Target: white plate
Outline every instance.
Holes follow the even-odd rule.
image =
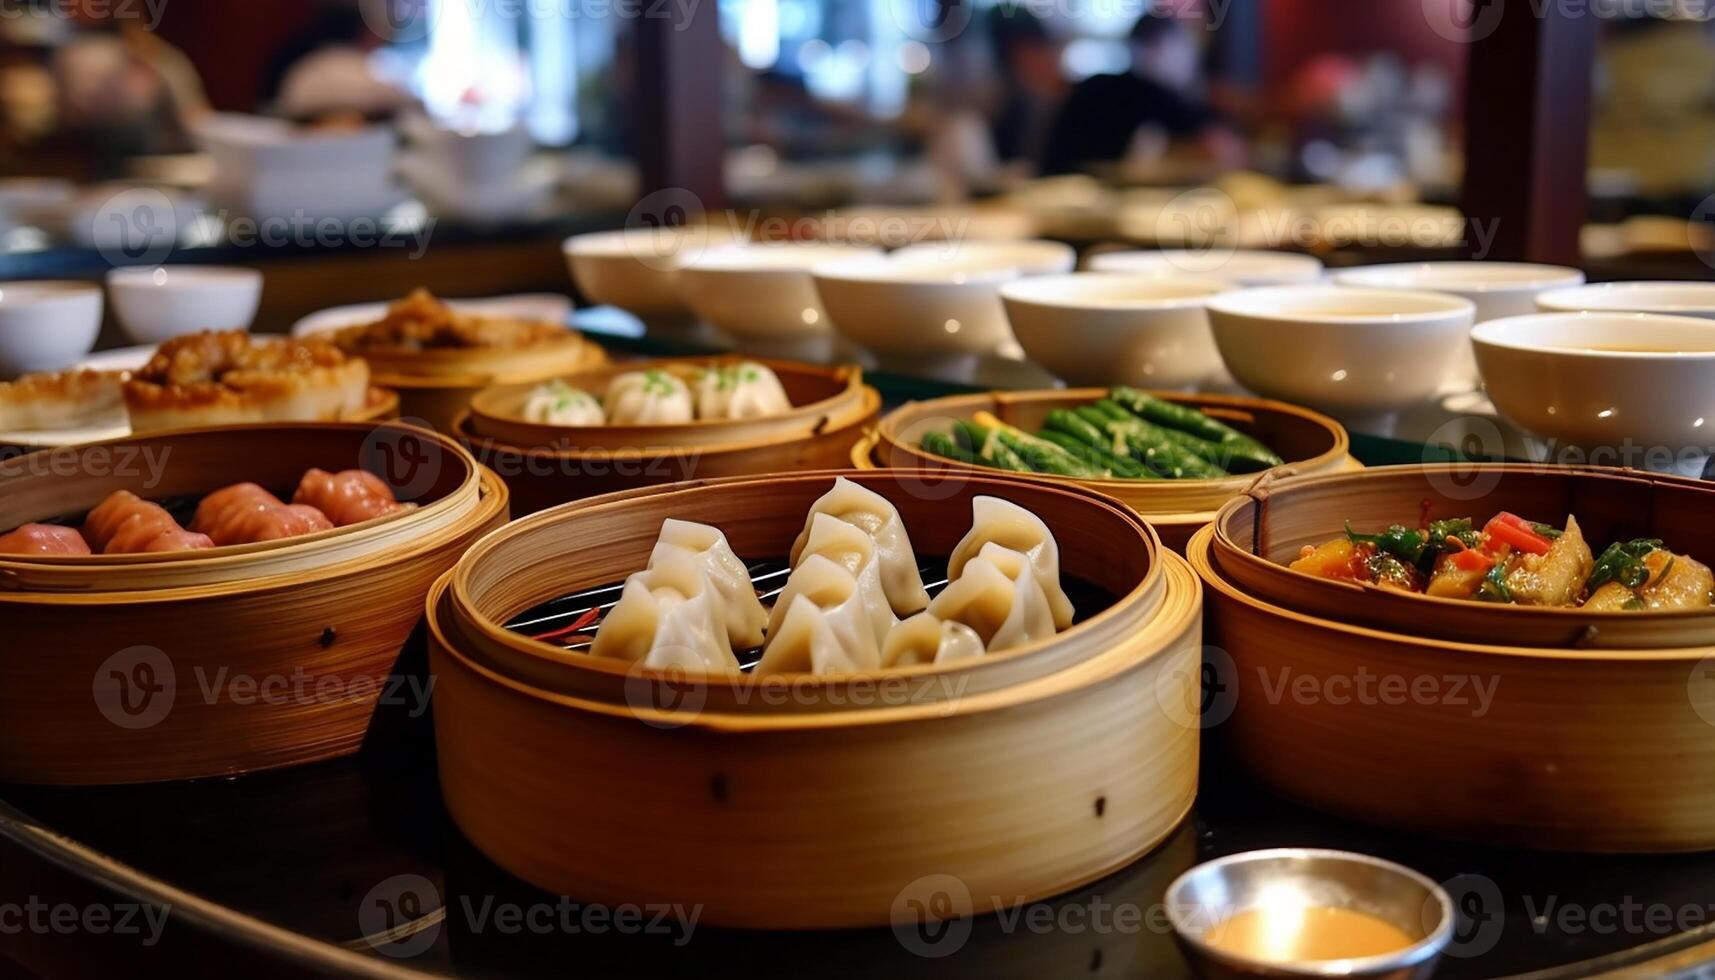
[[[562,294],[536,293],[477,299],[457,299],[444,301],[454,310],[472,314],[515,317],[519,319],[565,324],[573,311],[571,300]],[[385,315],[392,302],[349,305],[327,309],[305,317],[296,323],[291,332],[294,337],[303,337],[356,325],[376,322]]]
[[[44,431],[0,431],[0,445],[18,446],[33,449],[55,448],[126,437],[131,434],[131,428],[128,424],[94,426]]]
[[[73,366],[73,370],[118,371],[141,369],[157,350],[157,345],[141,345],[91,353]]]

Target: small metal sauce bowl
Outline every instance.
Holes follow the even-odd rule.
[[[1334,977],[1421,980],[1430,976],[1453,934],[1455,918],[1451,897],[1433,881],[1403,866],[1364,855],[1331,850],[1285,848],[1240,853],[1200,865],[1180,876],[1167,890],[1165,900],[1170,921],[1196,972],[1211,980],[1245,977]],[[1393,953],[1354,959],[1281,963],[1243,957],[1212,946],[1205,940],[1210,931],[1238,914],[1277,903],[1340,908],[1368,914],[1389,923],[1418,941]]]

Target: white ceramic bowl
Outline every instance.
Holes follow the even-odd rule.
[[[1474,302],[1477,322],[1535,312],[1537,296],[1548,290],[1581,285],[1586,279],[1581,271],[1568,267],[1523,263],[1464,261],[1386,264],[1341,270],[1333,274],[1333,281],[1344,286],[1385,289],[1426,290],[1449,293]],[[1479,381],[1474,357],[1467,347],[1454,374],[1457,379],[1474,387]]]
[[[180,335],[207,329],[250,329],[260,302],[263,280],[261,271],[238,267],[171,265],[156,267],[126,267],[109,271],[106,283],[116,318],[128,336],[138,344],[158,344]]]
[[[1373,431],[1387,431],[1387,416],[1427,402],[1442,387],[1467,342],[1476,308],[1469,300],[1442,293],[1364,289],[1324,285],[1253,289],[1217,295],[1208,301],[1210,322],[1219,350],[1232,375],[1242,384],[1259,394],[1319,409]]]
[[[925,242],[898,249],[889,256],[894,261],[930,262],[949,269],[980,272],[1008,271],[1021,276],[1046,275],[1071,272],[1076,263],[1076,251],[1065,243],[1043,240],[987,241],[961,239],[941,242]]]
[[[14,281],[0,283],[0,375],[9,376],[32,372],[63,370],[76,362],[93,348],[100,329],[103,310],[103,296],[100,288],[93,284],[59,281]]]
[[[853,259],[815,267],[812,274],[820,299],[837,333],[893,363],[936,360],[1005,352],[1014,342],[999,295],[999,287],[1020,277],[1014,268],[972,269],[922,258],[886,258]]]
[[[1165,277],[1212,277],[1244,287],[1308,284],[1320,282],[1325,272],[1322,262],[1311,256],[1282,252],[1216,249],[1204,251],[1189,250],[1135,251],[1110,252],[1092,257],[1087,264],[1092,271],[1133,273]]]
[[[1471,332],[1477,358],[1496,410],[1516,425],[1535,434],[1588,449],[1666,450],[1674,454],[1696,447],[1705,453],[1715,444],[1715,324],[1701,318],[1632,313],[1538,314],[1491,321]],[[1645,457],[1631,455],[1604,461],[1638,465]]]
[[[791,341],[832,336],[833,329],[810,274],[813,267],[837,261],[879,257],[880,249],[815,242],[734,245],[712,248],[691,259],[678,273],[678,286],[682,297],[699,318],[735,338],[762,341]]]
[[[1612,282],[1544,292],[1536,297],[1536,308],[1542,312],[1642,312],[1715,319],[1715,282]]]
[[[644,319],[684,319],[692,313],[678,292],[678,269],[711,248],[739,243],[741,235],[728,227],[700,225],[654,229],[638,228],[574,235],[562,245],[573,278],[581,292],[594,303],[616,306]]]
[[[1529,314],[1535,311],[1537,296],[1545,291],[1584,284],[1585,275],[1577,269],[1559,266],[1508,262],[1449,261],[1437,262],[1385,264],[1340,270],[1333,274],[1333,281],[1340,285],[1379,289],[1425,290],[1450,293],[1470,300],[1476,305],[1478,323],[1497,318]]]
[[[1013,331],[1029,358],[1070,384],[1080,386],[1138,385],[1159,388],[1195,387],[1223,375],[1222,362],[1210,332],[1206,307],[1209,298],[1235,288],[1224,281],[1186,277],[1175,279],[1125,273],[1087,272],[1028,278],[1005,285],[1000,291]]]

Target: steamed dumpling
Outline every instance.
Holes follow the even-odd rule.
[[[973,500],[973,527],[956,547],[949,561],[948,574],[950,579],[958,579],[967,563],[981,552],[987,544],[994,543],[1027,557],[1047,598],[1056,628],[1063,630],[1072,626],[1075,614],[1074,607],[1062,588],[1058,545],[1046,524],[1032,512],[1014,503],[996,497],[980,496]]]
[[[738,674],[741,668],[732,651],[720,612],[720,596],[691,553],[670,549],[658,555],[651,568],[627,578],[620,601],[605,615],[590,648],[591,655],[635,663],[654,670],[677,668],[690,672],[713,674]]]
[[[737,364],[721,366],[703,372],[697,379],[695,388],[696,410],[698,418],[706,420],[730,420],[756,418],[783,414],[791,411],[792,405],[777,375],[765,365],[748,361]]]
[[[608,421],[615,424],[679,424],[694,421],[693,395],[685,382],[673,374],[658,370],[623,373],[610,382],[604,399]]]
[[[882,667],[887,668],[904,667],[928,664],[944,664],[981,656],[986,652],[983,640],[972,628],[955,621],[944,621],[925,611],[898,623],[889,631],[882,648]]]
[[[601,405],[593,396],[558,379],[555,379],[535,387],[526,399],[523,409],[524,419],[541,424],[571,426],[600,426],[606,423],[606,414]]]
[[[697,563],[717,594],[720,616],[732,649],[748,650],[761,645],[765,639],[764,627],[769,621],[769,615],[756,592],[747,567],[733,552],[723,532],[711,526],[667,518],[663,524],[648,567],[653,568],[676,554],[688,556]]]
[[[778,630],[771,633],[767,647],[755,671],[758,676],[781,673],[839,674],[872,671],[880,667],[880,650],[857,580],[841,566],[821,555],[811,555],[793,571],[777,603],[786,609]]]
[[[992,652],[1052,637],[1057,631],[1048,599],[1027,556],[994,543],[985,544],[976,557],[965,562],[961,572],[930,605],[929,612],[939,619],[959,622],[973,629],[983,641],[987,651]]]
[[[791,553],[792,564],[795,568],[806,548],[817,515],[829,515],[862,530],[874,540],[881,581],[893,613],[903,616],[921,611],[930,604],[908,533],[895,507],[881,495],[841,476],[837,479],[833,488],[815,502]]]
[[[884,639],[897,621],[888,602],[880,578],[880,565],[874,540],[860,528],[826,514],[813,514],[811,527],[804,550],[799,556],[801,561],[811,556],[820,556],[836,563],[855,579],[877,644]],[[769,635],[777,635],[788,608],[787,593],[783,593],[769,618]],[[791,589],[790,579],[787,588]]]

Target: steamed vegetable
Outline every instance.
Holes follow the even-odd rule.
[[[955,423],[951,432],[922,440],[925,452],[964,463],[1080,479],[1156,480],[1161,479],[1221,479],[1235,472],[1252,472],[1281,464],[1281,458],[1255,439],[1190,407],[1163,400],[1133,388],[1114,388],[1109,399],[1049,413],[1041,431],[1032,434],[985,411]]]
[[[1291,567],[1300,572],[1444,598],[1555,608],[1580,608],[1605,612],[1709,608],[1715,605],[1715,572],[1696,560],[1667,550],[1660,539],[1634,539],[1615,543],[1595,557],[1576,518],[1569,516],[1561,529],[1502,511],[1480,529],[1468,518],[1438,520],[1417,528],[1397,524],[1377,533],[1359,533],[1348,524],[1344,536],[1316,547],[1306,547]]]

